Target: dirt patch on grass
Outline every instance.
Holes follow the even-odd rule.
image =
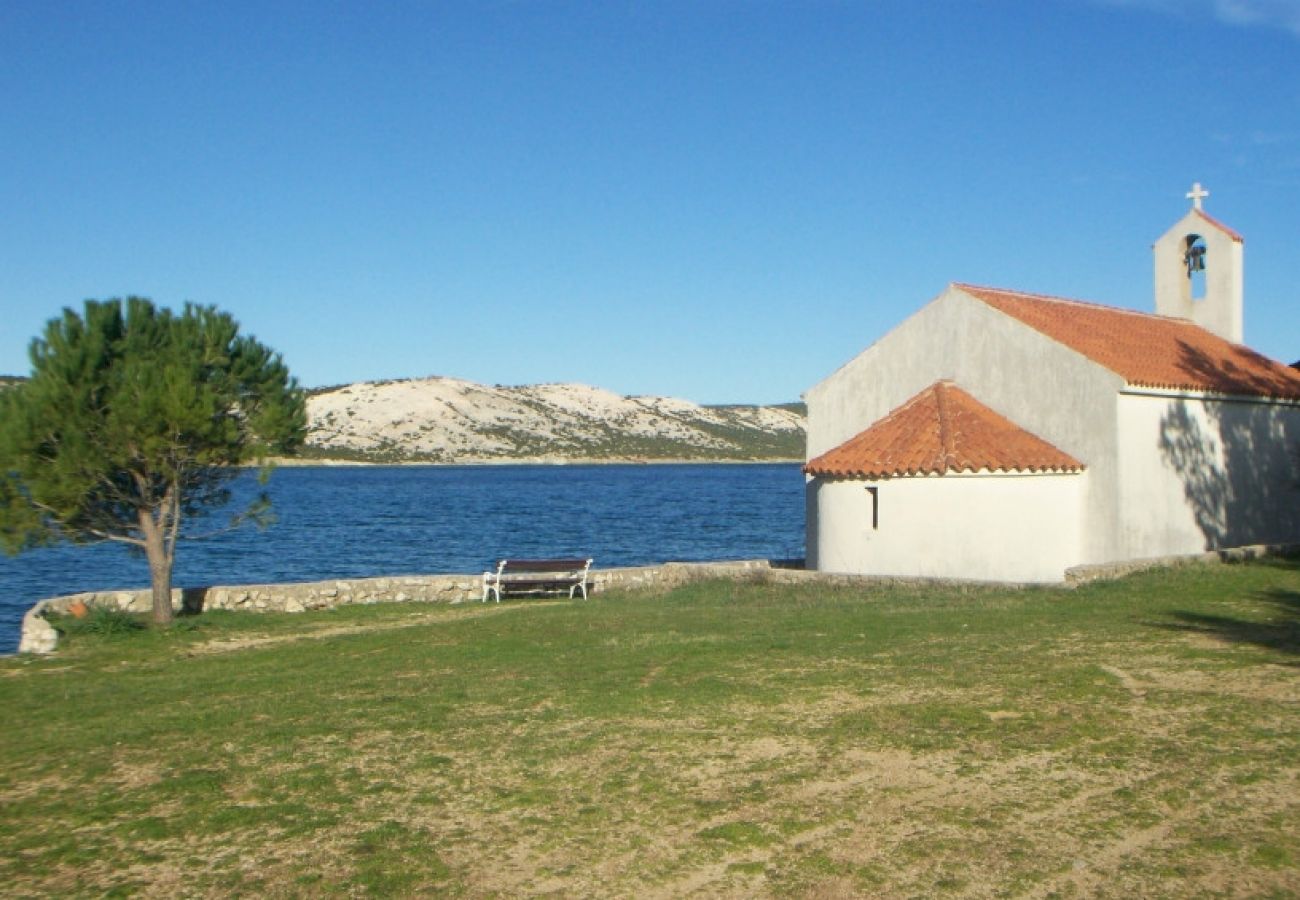
[[[123,790],[135,790],[159,783],[163,777],[163,768],[156,762],[149,760],[141,760],[119,756],[114,762],[107,779]]]
[[[1170,660],[1161,668],[1147,667],[1134,669],[1142,682],[1153,690],[1235,697],[1244,700],[1291,704],[1300,703],[1300,680],[1292,667],[1279,665],[1257,666],[1249,668],[1227,669],[1212,672],[1187,666],[1185,662]]]
[[[319,640],[342,635],[391,631],[440,623],[460,622],[519,611],[525,607],[520,604],[492,604],[457,610],[452,614],[441,612],[417,613],[397,621],[340,625],[304,625],[301,630],[290,633],[268,634],[218,638],[193,644],[186,648],[186,654],[195,655],[236,652],[247,649],[307,640]],[[533,602],[532,606],[544,605]]]

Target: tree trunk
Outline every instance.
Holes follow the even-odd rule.
[[[155,625],[165,626],[170,624],[174,618],[171,584],[173,557],[168,553],[164,532],[147,509],[139,512],[141,532],[144,538],[144,548],[151,575],[152,597],[152,620]]]

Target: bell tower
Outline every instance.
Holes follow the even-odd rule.
[[[1243,341],[1243,237],[1205,213],[1201,201],[1210,194],[1197,182],[1186,196],[1193,203],[1190,211],[1153,244],[1156,314],[1185,318],[1213,333],[1234,343]]]

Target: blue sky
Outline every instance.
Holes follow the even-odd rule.
[[[0,373],[27,373],[27,343],[64,306],[133,292],[176,307],[188,300],[222,307],[279,352],[305,385],[438,374],[504,384],[578,380],[628,394],[666,394],[704,402],[790,401],[956,280],[1152,309],[1150,244],[1189,207],[1184,195],[1196,179],[1212,192],[1204,208],[1246,236],[1246,343],[1288,363],[1300,357],[1300,2],[1293,0],[1092,0],[805,2],[103,2],[0,0]]]

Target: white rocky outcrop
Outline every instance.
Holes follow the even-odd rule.
[[[454,378],[434,377],[410,380],[360,383],[314,392],[308,399],[309,445],[317,454],[456,462],[521,459],[754,458],[801,458],[805,418],[798,411],[783,407],[741,406],[703,406],[681,399],[654,397],[625,397],[603,389],[577,384],[549,384],[514,387],[488,386]]]

